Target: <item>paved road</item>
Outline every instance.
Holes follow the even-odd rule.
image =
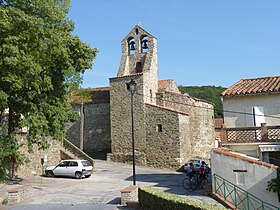
[[[32,179],[24,180],[24,184],[29,184],[33,186],[34,190],[33,197],[16,206],[9,206],[5,209],[21,210],[26,209],[40,209],[44,210],[67,209],[97,209],[128,209],[120,206],[120,190],[132,184],[132,166],[118,163],[111,163],[104,161],[96,160],[96,170],[90,178],[78,180],[70,178],[55,178],[39,177]],[[192,192],[187,192],[182,186],[182,180],[185,175],[181,173],[174,172],[169,170],[146,168],[148,167],[136,167],[136,177],[137,185],[142,186],[154,186],[162,189],[168,192],[183,196],[193,200],[199,200],[203,202],[213,203],[217,203],[215,200],[203,195],[203,191],[199,190]]]

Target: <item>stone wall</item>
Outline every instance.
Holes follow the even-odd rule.
[[[181,140],[182,138],[181,144],[182,148],[181,153],[181,157],[182,163],[187,160],[193,158],[198,158],[209,159],[211,150],[214,146],[214,137],[215,133],[214,126],[214,109],[213,105],[203,100],[198,99],[169,91],[159,91],[157,98],[157,104],[161,106],[166,108],[171,109],[179,113],[185,113],[189,115],[188,122],[182,119],[180,124]]]
[[[129,89],[128,91],[126,83],[130,82],[131,79],[134,79],[137,84],[137,92],[134,96],[134,126],[135,148],[135,155],[137,156],[136,160],[138,165],[145,165],[145,154],[146,142],[144,122],[144,113],[145,111],[143,93],[143,79],[142,75],[137,75],[139,76],[135,76],[116,78],[110,78],[110,85],[111,89],[110,94],[111,127],[111,137],[112,143],[111,145],[112,153],[109,158],[113,161],[122,162],[132,162],[132,141],[131,100],[131,95]]]
[[[195,105],[190,113],[190,124],[189,124],[191,143],[192,151],[191,155],[193,159],[194,158],[210,159],[210,153],[212,149],[213,147],[214,149],[215,132],[214,125],[214,114],[213,105],[203,102],[197,101],[196,100]]]
[[[94,104],[89,103],[83,105],[85,109],[84,126],[84,152],[92,157],[96,157],[105,153],[111,152],[111,140],[110,135],[111,131],[110,122],[110,103]],[[68,128],[67,135],[68,139],[78,147],[80,147],[80,121],[76,122],[69,125],[69,130]],[[73,110],[81,111],[80,110],[81,105],[72,105]]]
[[[179,114],[173,111],[152,105],[146,104],[146,121],[145,119],[146,127],[146,159],[147,165],[155,167],[166,168],[179,168],[181,164],[180,157],[180,143]]]
[[[23,165],[16,165],[16,168],[15,175],[22,178],[25,177],[32,177],[36,175],[41,175],[42,171],[41,158],[43,158],[47,155],[48,159],[47,164],[46,162],[45,167],[56,165],[60,162],[61,158],[61,152],[63,148],[60,143],[59,141],[53,140],[49,140],[50,146],[48,149],[44,150],[39,150],[37,145],[33,145],[33,152],[29,152],[27,146],[23,146],[18,150],[23,153],[29,160],[29,162],[28,162]]]

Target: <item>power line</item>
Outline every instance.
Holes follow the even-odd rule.
[[[152,97],[144,95],[144,94],[137,93],[135,94],[140,95],[146,98],[152,98],[157,100],[161,100],[163,102],[169,102],[171,103],[184,105],[188,106],[195,107],[203,109],[212,110],[213,110],[214,112],[215,108],[205,107],[202,107],[197,105],[189,104],[181,102],[172,101],[165,99]],[[263,116],[269,118],[271,118],[280,119],[280,117],[268,115],[263,114],[263,115],[251,113],[242,112],[229,110],[221,109],[215,109],[217,110],[229,113],[240,114],[244,115],[257,116]],[[184,96],[183,94],[182,96]],[[187,95],[186,97],[188,97]],[[212,106],[214,107],[214,105]]]

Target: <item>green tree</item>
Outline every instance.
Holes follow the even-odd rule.
[[[68,94],[69,90],[77,88],[81,82],[84,71],[91,68],[98,49],[91,47],[72,34],[74,28],[74,24],[67,16],[70,6],[70,0],[0,0],[0,110],[2,114],[5,108],[9,108],[9,117],[6,127],[2,117],[2,125],[0,147],[7,149],[0,154],[0,162],[3,167],[3,162],[6,157],[2,154],[10,154],[11,150],[16,150],[15,132],[16,128],[26,126],[29,128],[28,137],[28,145],[31,147],[35,143],[44,148],[48,146],[45,136],[51,136],[59,140],[63,139],[65,135],[65,123],[70,120],[71,113]]]
[[[191,96],[194,97],[206,100],[213,103],[215,107],[214,111],[214,115],[216,119],[217,118],[223,117],[222,104],[220,97],[220,95],[226,88],[219,86],[220,87],[212,86],[184,86],[180,85],[179,88],[182,94],[187,93]]]

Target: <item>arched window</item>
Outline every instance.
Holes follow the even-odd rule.
[[[136,45],[135,40],[133,37],[130,37],[128,40],[128,54],[130,55],[135,54],[136,49],[135,51],[135,43]]]
[[[138,73],[142,72],[142,63],[140,62],[138,62],[137,61],[136,66],[135,72]]]
[[[141,52],[144,53],[148,52],[149,45],[147,44],[149,44],[147,35],[143,35],[142,37],[141,35]]]

